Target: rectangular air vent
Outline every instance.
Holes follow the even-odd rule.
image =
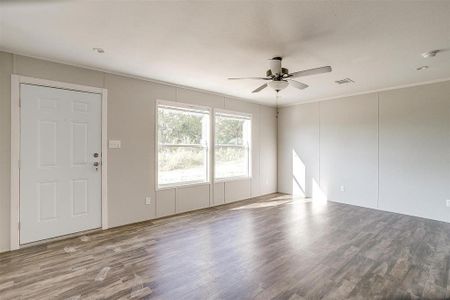
[[[335,83],[340,84],[338,85],[350,83],[354,83],[355,82],[351,79],[349,78],[345,78],[340,80],[335,81]]]

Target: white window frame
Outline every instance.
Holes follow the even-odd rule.
[[[241,112],[221,109],[214,109],[212,121],[214,125],[212,134],[213,136],[213,160],[214,164],[213,169],[213,174],[212,174],[214,182],[218,183],[223,182],[252,179],[252,142],[253,136],[252,127],[253,125],[252,114],[248,113]],[[221,114],[235,116],[238,118],[246,119],[250,121],[249,132],[249,142],[247,148],[246,146],[229,145],[235,147],[244,148],[246,147],[247,151],[248,161],[248,175],[240,176],[227,177],[223,177],[216,178],[216,126],[215,128],[216,120],[216,116]]]
[[[213,117],[211,108],[206,106],[194,105],[189,104],[180,102],[161,100],[157,100],[155,108],[155,190],[157,191],[174,188],[181,187],[201,185],[209,185],[211,182],[211,145],[211,121]],[[209,115],[208,131],[206,135],[207,140],[205,146],[198,145],[198,147],[204,149],[207,156],[206,161],[206,181],[200,181],[196,180],[192,181],[186,181],[174,183],[160,185],[159,182],[159,127],[158,129],[159,120],[158,107],[163,106],[171,107],[175,109],[179,108],[179,109],[184,111],[188,110],[195,111],[207,111]],[[196,145],[181,145],[165,145],[168,147],[183,147],[188,146],[192,148],[196,148]]]

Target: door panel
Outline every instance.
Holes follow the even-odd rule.
[[[94,167],[94,162],[100,162],[100,157],[94,157],[94,153],[101,153],[101,95],[25,84],[21,84],[20,91],[21,102],[20,203],[20,243],[23,244],[72,233],[101,227],[101,168]]]

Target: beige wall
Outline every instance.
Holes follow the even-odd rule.
[[[10,75],[15,74],[45,79],[105,88],[108,90],[108,139],[117,139],[122,141],[122,148],[108,150],[108,215],[110,227],[118,226],[182,212],[216,205],[274,192],[277,188],[276,175],[276,145],[277,125],[275,108],[259,105],[206,92],[130,78],[6,53],[0,52],[0,215],[0,251],[9,250],[10,228],[9,217],[10,199]],[[247,180],[218,183],[213,186],[207,185],[155,191],[154,128],[155,103],[158,99],[205,105],[212,107],[252,113],[253,117],[252,130],[252,178]],[[145,196],[150,196],[153,200],[150,205],[145,205]]]
[[[380,175],[379,206],[383,209],[450,222],[450,207],[446,207],[446,200],[450,198],[450,82],[435,84],[380,93],[380,136],[379,169]]]
[[[328,198],[334,201],[373,208],[377,208],[378,176],[378,100],[376,93],[360,96],[320,103],[320,186],[323,192],[327,194]],[[345,192],[340,191],[342,186]]]
[[[319,182],[319,103],[312,103],[279,109],[278,124],[278,190],[287,193],[293,193],[310,197],[312,196],[312,191],[313,181]],[[293,173],[294,160],[297,169],[295,176]]]
[[[10,88],[11,84],[10,79],[10,75],[12,71],[12,55],[0,52],[0,252],[9,249],[10,219],[9,213],[10,211],[10,159],[10,127],[11,121]]]
[[[321,190],[329,200],[450,222],[450,207],[446,207],[446,200],[450,198],[450,82],[450,81],[326,101],[281,108],[278,121],[278,163],[279,191],[290,193],[294,190],[292,180],[295,169],[306,170],[306,196],[312,196],[313,182],[317,182]],[[293,161],[292,156],[294,150],[300,159]],[[295,165],[304,164],[304,168]]]

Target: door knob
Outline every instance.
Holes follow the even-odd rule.
[[[93,154],[94,158],[95,158],[99,157],[99,153],[95,153]]]

